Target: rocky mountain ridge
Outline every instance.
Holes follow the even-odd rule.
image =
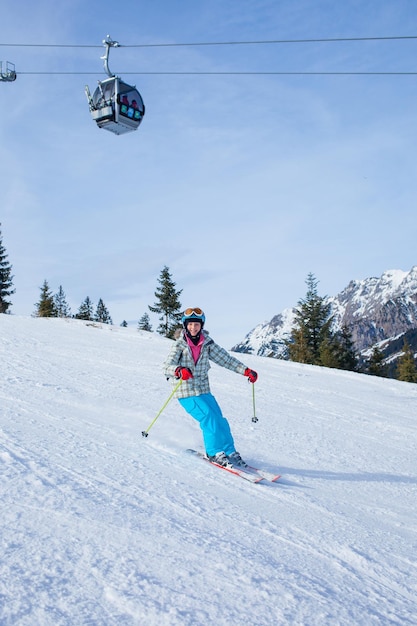
[[[385,271],[380,278],[373,277],[360,280],[352,280],[342,292],[335,296],[326,298],[325,301],[331,303],[331,312],[334,317],[334,331],[347,326],[351,332],[356,352],[365,359],[376,344],[387,358],[392,358],[401,353],[404,336],[417,353],[417,297],[417,265],[409,271],[395,270]],[[261,323],[248,333],[242,342],[231,348],[236,352],[247,353],[284,359],[288,358],[287,342],[290,337],[295,318],[295,308],[287,309],[276,315],[268,322]]]

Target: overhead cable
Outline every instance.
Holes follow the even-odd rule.
[[[242,41],[206,42],[170,43],[153,43],[131,44],[118,44],[118,47],[140,47],[144,48],[159,47],[201,46],[216,46],[239,45],[257,45],[280,44],[322,43],[347,42],[378,41],[417,40],[417,35],[402,35],[399,36],[352,37],[313,38],[295,39],[285,39]],[[0,46],[7,47],[45,47],[68,48],[98,48],[102,46],[88,44],[51,44],[29,43],[0,43]]]
[[[227,75],[240,76],[251,75],[258,76],[278,75],[323,76],[413,76],[417,75],[417,71],[135,71],[126,72],[124,71],[120,74],[127,75],[173,75],[208,76]],[[67,71],[19,71],[19,75],[92,75],[97,76],[97,71],[93,72]]]

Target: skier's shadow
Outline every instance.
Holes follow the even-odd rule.
[[[355,482],[372,482],[376,483],[381,482],[409,484],[417,484],[417,476],[410,476],[398,474],[393,474],[382,472],[337,472],[326,470],[316,470],[284,467],[280,467],[280,472],[284,478],[289,475],[297,476],[305,478],[334,481]],[[287,484],[291,483],[298,486],[306,486],[298,482],[296,483],[281,478],[279,482]]]

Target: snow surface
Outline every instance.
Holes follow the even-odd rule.
[[[94,625],[186,626],[207,625],[404,625],[417,623],[416,520],[417,448],[417,385],[254,356],[236,355],[260,373],[255,387],[258,424],[252,424],[252,388],[245,378],[213,365],[211,379],[213,391],[231,423],[238,449],[248,461],[282,473],[280,482],[252,485],[183,452],[188,447],[202,448],[199,428],[175,400],[168,404],[145,440],[141,435],[172,391],[161,372],[171,342],[152,333],[75,321],[0,315],[0,453],[2,514],[0,568],[0,624],[25,626]]]

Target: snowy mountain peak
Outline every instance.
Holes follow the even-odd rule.
[[[373,277],[360,280],[352,280],[342,292],[328,299],[335,322],[335,330],[339,330],[345,325],[350,329],[357,353],[361,353],[376,343],[384,341],[387,346],[391,338],[396,338],[411,329],[417,328],[417,265],[408,271],[398,270],[387,270],[379,278]],[[281,358],[287,358],[286,341],[289,339],[294,322],[294,309],[287,309],[270,320],[255,327],[242,342],[233,347],[234,351]]]
[[[408,292],[416,293],[417,289],[417,266],[414,266],[411,270],[407,272],[400,270],[390,270],[386,271],[378,278],[374,277],[361,280],[353,280],[349,284],[339,295],[334,298],[341,302],[349,302],[358,303],[357,313],[365,312],[367,307],[385,303],[399,295],[407,295]]]

